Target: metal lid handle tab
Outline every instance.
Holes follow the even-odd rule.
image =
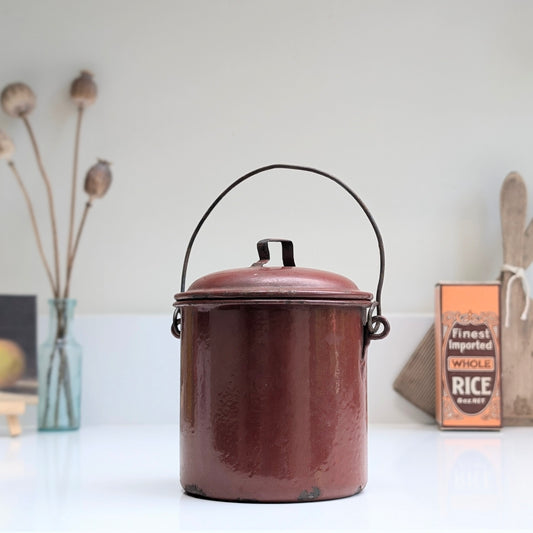
[[[366,323],[366,336],[368,340],[377,340],[385,337],[389,332],[390,326],[386,318],[381,315],[381,296],[384,279],[385,263],[385,254],[382,236],[374,219],[368,208],[357,194],[349,187],[339,179],[328,173],[311,167],[287,164],[273,164],[258,168],[240,177],[227,187],[211,204],[198,223],[192,234],[188,244],[183,264],[181,279],[181,292],[185,291],[187,269],[192,247],[200,230],[208,217],[221,200],[233,189],[241,183],[258,174],[275,169],[284,169],[308,172],[320,175],[334,182],[344,189],[359,205],[367,217],[374,231],[378,244],[380,259],[380,272],[377,285],[375,301],[370,308]],[[179,313],[179,307],[175,308],[172,328],[172,332],[178,339],[180,335],[179,326],[180,322]],[[269,245],[266,243],[267,250]]]
[[[295,267],[294,254],[294,247],[292,241],[285,239],[263,239],[257,242],[257,247],[259,258],[260,259],[251,266],[264,266],[270,259],[270,253],[268,245],[269,242],[279,242],[282,246],[282,260],[285,267]]]

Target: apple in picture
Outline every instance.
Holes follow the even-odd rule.
[[[12,341],[5,339],[0,339],[0,388],[3,388],[11,386],[23,375],[25,368],[25,354],[18,344]]]

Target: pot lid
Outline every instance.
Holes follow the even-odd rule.
[[[360,291],[356,284],[348,278],[331,272],[295,266],[293,255],[293,244],[290,240],[276,239],[265,239],[258,242],[259,260],[249,267],[222,271],[209,274],[195,281],[186,292],[176,294],[175,298],[177,302],[211,299],[283,299],[342,300],[372,301],[372,293]],[[265,267],[270,258],[268,242],[278,242],[282,243],[283,267]]]

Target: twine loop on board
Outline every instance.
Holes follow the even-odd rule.
[[[525,297],[525,303],[523,311],[520,317],[523,321],[527,320],[530,302],[530,287],[525,272],[524,268],[506,264],[502,265],[502,271],[510,272],[513,274],[509,279],[507,283],[506,300],[505,304],[506,306],[505,327],[509,327],[510,317],[511,292],[512,284],[517,280],[521,281]]]

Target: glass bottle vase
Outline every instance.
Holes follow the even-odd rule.
[[[47,339],[38,349],[38,375],[39,387],[38,424],[39,430],[73,430],[78,429],[80,425],[82,348],[74,338],[72,332],[72,325],[74,318],[75,299],[49,299],[49,334]]]

